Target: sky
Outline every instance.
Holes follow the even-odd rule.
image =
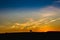
[[[59,26],[60,22],[60,0],[0,0],[0,32],[27,32],[25,31],[29,32],[27,31],[32,30],[35,32],[40,32],[43,31],[41,32],[50,31],[60,31],[60,24]]]
[[[41,7],[49,5],[51,5],[54,0],[0,0],[0,8],[30,8],[34,7],[32,8],[37,7],[35,8],[40,7]]]

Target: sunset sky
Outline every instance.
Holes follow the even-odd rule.
[[[27,31],[32,30],[34,32],[40,32],[53,31],[60,31],[60,0],[0,0],[0,33],[5,32],[3,33],[8,32],[29,32]]]

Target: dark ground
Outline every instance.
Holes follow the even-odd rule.
[[[15,40],[34,40],[32,39],[36,40],[40,40],[38,39],[45,40],[49,40],[53,39],[51,40],[58,39],[56,40],[60,39],[60,32],[54,31],[56,32],[51,32],[53,31],[49,32],[26,32],[18,33],[20,32],[14,33],[10,33],[0,34],[0,40],[10,40],[8,39],[12,40],[10,39]]]

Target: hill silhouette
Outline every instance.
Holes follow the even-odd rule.
[[[30,40],[28,39],[32,40],[35,39],[33,40],[41,39],[45,40],[54,39],[60,39],[60,31],[50,31],[48,32],[22,32],[10,33],[6,33],[0,34],[0,39],[5,40],[13,39],[14,40]]]

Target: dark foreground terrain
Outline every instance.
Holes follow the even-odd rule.
[[[20,32],[14,33],[10,33],[0,34],[0,40],[10,40],[8,39],[12,40],[10,39],[15,40],[38,40],[40,39],[43,40],[41,39],[45,40],[54,39],[52,40],[57,39],[57,40],[60,39],[60,32],[53,31],[55,32],[49,31],[51,32],[26,32],[18,33]]]

